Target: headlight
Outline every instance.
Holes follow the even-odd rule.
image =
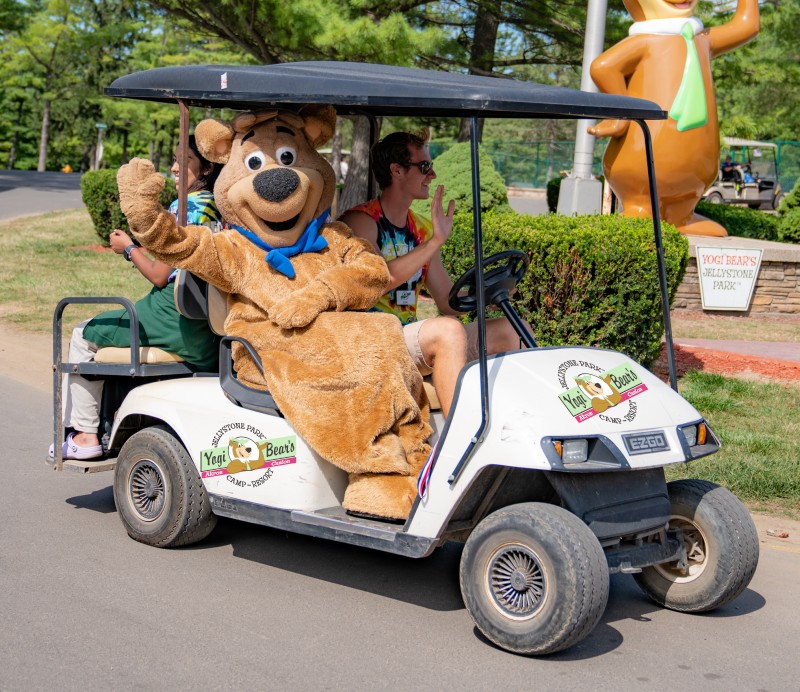
[[[562,441],[554,441],[554,445],[557,453],[565,464],[580,463],[587,461],[588,457],[588,439],[569,439]]]

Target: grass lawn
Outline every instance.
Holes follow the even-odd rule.
[[[668,470],[668,478],[699,477],[727,486],[754,509],[779,512],[799,519],[800,515],[800,387],[754,382],[695,372],[680,379],[680,391],[708,420],[723,442],[723,450],[711,457]],[[136,300],[150,290],[150,284],[132,266],[114,253],[98,251],[99,240],[85,210],[53,213],[0,224],[0,318],[30,332],[51,332],[53,308],[62,297],[83,295],[124,296]],[[675,319],[675,336],[692,337],[800,341],[800,323],[779,320],[775,326],[763,321],[701,316],[699,320]],[[102,311],[102,306],[70,307],[64,319],[68,326]],[[432,316],[438,312],[431,301],[422,303],[419,316]],[[709,337],[708,324],[715,327]]]
[[[776,511],[800,519],[800,400],[798,387],[728,378],[708,373],[690,372],[679,381],[679,390],[706,418],[723,443],[722,449],[716,454],[685,465],[668,467],[667,479],[698,477],[724,485],[755,509],[762,511]]]
[[[85,210],[73,210],[20,219],[0,224],[0,318],[23,329],[34,332],[51,332],[54,307],[65,296],[122,296],[137,300],[148,292],[152,286],[132,265],[111,251],[98,251],[99,239]],[[68,307],[64,317],[65,324],[73,324],[108,309],[119,307],[115,305],[104,306],[91,305]]]

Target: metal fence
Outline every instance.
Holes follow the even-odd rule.
[[[545,188],[548,180],[558,176],[562,171],[567,172],[572,169],[574,153],[574,141],[558,141],[516,142],[486,141],[482,145],[507,185],[524,188]],[[773,140],[778,145],[777,160],[781,185],[784,191],[790,191],[800,176],[800,141],[788,140]],[[602,157],[605,150],[606,140],[596,142],[594,154],[593,174],[602,175]],[[434,158],[448,147],[440,142],[431,145],[431,153]]]

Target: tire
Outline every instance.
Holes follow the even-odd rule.
[[[785,196],[785,193],[782,192],[773,199],[772,204],[771,206],[773,210],[778,210]]]
[[[560,507],[537,503],[523,503],[504,508],[493,513],[480,522],[465,544],[460,564],[460,585],[466,608],[479,630],[496,645],[511,652],[529,655],[542,655],[562,650],[580,641],[594,629],[606,607],[609,590],[609,573],[604,553],[596,537],[580,519]]]
[[[698,480],[679,480],[668,484],[671,507],[670,528],[682,528],[688,560],[687,566],[682,569],[678,563],[667,563],[646,568],[634,577],[639,586],[653,601],[672,610],[694,613],[710,611],[734,599],[742,593],[753,577],[759,559],[759,546],[756,528],[747,510],[738,498],[728,490],[710,482]]]
[[[713,192],[706,197],[703,201],[712,204],[719,204],[723,203],[723,199],[722,195],[717,192]]]
[[[139,542],[158,547],[175,547],[195,543],[206,537],[215,527],[217,519],[212,512],[208,496],[195,466],[184,447],[174,435],[164,427],[157,426],[144,429],[131,436],[122,447],[116,465],[114,481],[114,499],[119,514],[129,536]]]

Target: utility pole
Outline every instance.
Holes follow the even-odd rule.
[[[602,206],[602,182],[593,178],[592,172],[595,138],[586,131],[597,122],[593,119],[577,120],[573,168],[571,174],[561,182],[557,210],[559,214],[567,215],[600,213]],[[582,69],[581,90],[597,94],[598,90],[590,75],[590,67],[593,60],[603,52],[607,6],[607,0],[588,0],[587,21]]]

